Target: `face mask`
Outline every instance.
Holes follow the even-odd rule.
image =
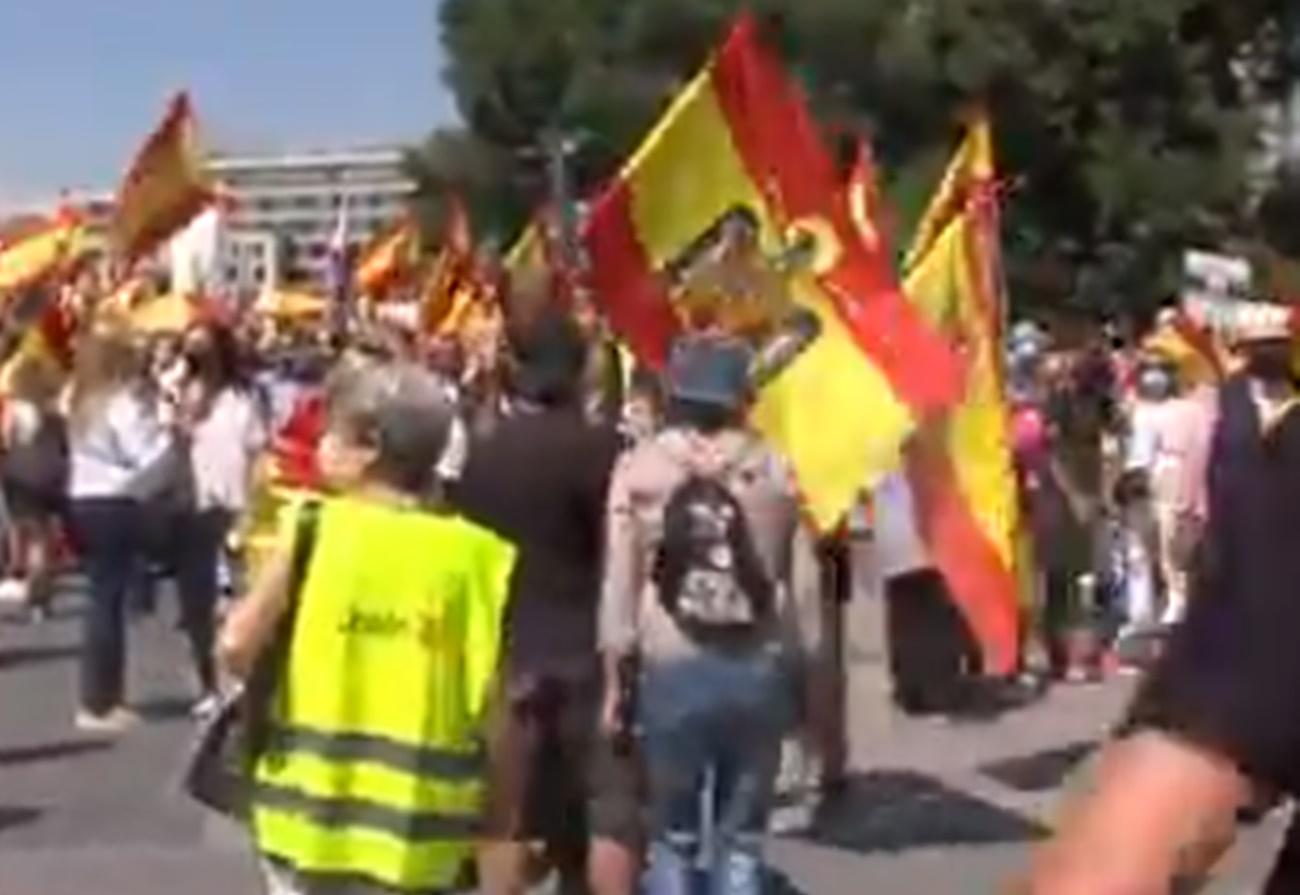
[[[1141,373],[1138,384],[1138,391],[1141,396],[1148,399],[1161,399],[1169,396],[1171,392],[1171,383],[1169,375],[1164,370],[1154,369],[1148,369]]]

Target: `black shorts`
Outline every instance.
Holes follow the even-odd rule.
[[[16,521],[47,522],[61,518],[65,510],[65,501],[63,493],[57,489],[36,487],[12,478],[6,478],[3,483],[6,506],[11,517]]]
[[[609,839],[636,848],[642,841],[643,784],[639,758],[631,749],[618,747],[598,732],[602,689],[598,673],[594,672],[559,676],[513,674],[503,681],[489,726],[489,759],[486,825],[490,838],[509,841],[544,841],[551,847],[579,849],[591,838]]]

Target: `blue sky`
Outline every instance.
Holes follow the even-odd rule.
[[[170,93],[183,86],[191,91],[208,143],[220,148],[257,149],[332,147],[416,139],[434,125],[454,118],[453,104],[438,78],[443,64],[436,19],[437,0],[0,0],[0,208],[56,194],[60,188],[112,188],[139,142],[157,120]]]

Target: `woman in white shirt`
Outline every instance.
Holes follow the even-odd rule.
[[[163,459],[172,443],[172,434],[161,422],[140,386],[140,359],[124,333],[102,330],[79,343],[69,406],[70,484],[72,519],[90,585],[90,603],[86,617],[80,680],[81,704],[75,721],[82,730],[117,732],[132,724],[136,717],[125,708],[126,602],[143,549],[143,511],[134,491],[142,472]]]
[[[176,521],[174,565],[181,603],[182,623],[190,641],[200,693],[194,712],[200,716],[216,708],[216,674],[213,652],[216,603],[219,595],[218,570],[224,544],[234,521],[248,508],[255,462],[268,440],[268,410],[242,371],[237,343],[230,329],[206,323],[189,331],[183,344],[187,373],[180,389],[180,416],[186,420],[195,490],[195,507]]]

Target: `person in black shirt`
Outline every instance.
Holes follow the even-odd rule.
[[[602,682],[595,638],[605,505],[612,470],[622,445],[615,427],[592,425],[583,416],[582,386],[589,348],[574,322],[558,312],[547,312],[513,340],[514,370],[512,410],[482,441],[472,442],[464,471],[451,490],[452,504],[467,517],[513,542],[519,550],[507,608],[501,695],[489,742],[488,838],[494,843],[483,850],[480,873],[484,893],[524,892],[532,842],[542,841],[561,875],[563,891],[584,891],[583,865],[590,864],[591,888],[597,892],[631,892],[637,868],[637,806],[630,761],[597,737]]]
[[[1208,469],[1208,520],[1196,552],[1189,612],[1157,667],[1139,691],[1120,738],[1102,758],[1097,787],[1067,815],[1056,839],[1039,855],[1028,891],[1038,895],[1137,895],[1169,891],[1171,884],[1202,879],[1231,843],[1238,816],[1280,794],[1300,796],[1300,650],[1297,646],[1300,612],[1300,415],[1292,367],[1288,310],[1257,305],[1248,310],[1249,326],[1238,333],[1247,369],[1224,383]],[[1268,893],[1300,892],[1300,837],[1293,831],[1267,889]]]

